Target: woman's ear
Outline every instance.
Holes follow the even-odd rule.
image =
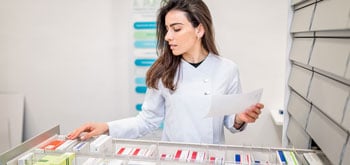
[[[204,29],[202,24],[199,24],[196,28],[196,34],[198,38],[202,38],[205,32],[205,29]]]

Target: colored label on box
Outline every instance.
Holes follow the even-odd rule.
[[[45,145],[41,147],[41,149],[48,150],[54,150],[66,141],[60,140],[54,140]]]

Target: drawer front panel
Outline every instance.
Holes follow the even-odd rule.
[[[344,130],[340,128],[328,118],[320,112],[317,108],[313,107],[311,111],[306,131],[310,135],[332,163],[334,164],[338,164],[340,163],[340,159],[343,146],[346,144],[347,134]]]
[[[311,109],[311,104],[297,94],[293,92],[291,92],[291,95],[290,95],[287,109],[288,111],[294,119],[298,122],[301,127],[305,129],[307,121],[307,119]]]
[[[309,95],[309,100],[310,98],[312,104],[316,105],[319,108],[331,118],[340,124],[347,101],[347,100],[349,93],[349,86],[340,83],[328,78],[316,73],[315,73],[311,82],[310,90]]]
[[[350,39],[333,39],[317,38],[315,41],[314,47],[311,56],[310,61],[310,65],[322,70],[326,71],[341,77],[345,77],[345,75],[347,68],[349,58],[350,54]]]
[[[288,84],[296,91],[304,97],[305,97],[306,99],[308,90],[312,76],[312,72],[309,70],[303,68],[296,65],[293,65],[291,71]]]

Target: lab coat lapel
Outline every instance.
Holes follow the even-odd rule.
[[[213,118],[205,118],[205,117],[209,110],[211,97],[205,94],[211,87],[210,83],[205,82],[206,79],[210,78],[210,62],[207,58],[203,63],[196,68],[190,64],[183,60],[179,70],[180,74],[177,90],[170,96],[171,104],[171,109],[167,111],[168,121],[164,124],[173,128],[170,130],[180,130],[176,133],[170,132],[175,139],[171,139],[179,142],[179,139],[184,139],[188,142],[213,143]]]

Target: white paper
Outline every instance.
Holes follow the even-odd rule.
[[[206,117],[214,117],[228,115],[239,113],[243,111],[250,106],[259,102],[261,98],[263,91],[263,89],[259,89],[248,93],[239,94],[223,95],[212,95],[211,104],[209,111]]]

